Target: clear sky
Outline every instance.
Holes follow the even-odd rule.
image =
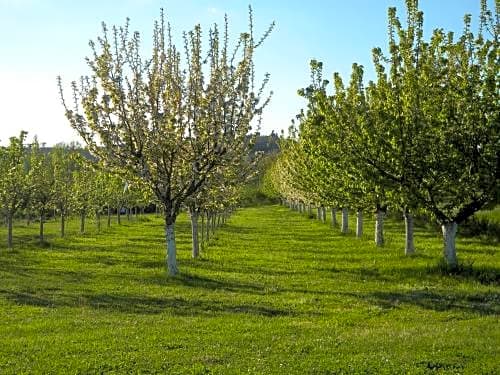
[[[144,0],[0,0],[0,143],[5,144],[9,137],[16,135],[23,129],[49,145],[79,139],[66,121],[58,96],[55,76],[61,75],[66,84],[89,72],[83,60],[89,53],[88,41],[100,35],[101,20],[110,25],[123,23],[126,17],[131,17],[131,29],[140,31],[145,43],[150,41],[153,21],[158,17],[160,8],[164,8],[176,37],[199,22],[205,31],[214,21],[222,25],[224,13],[229,15],[230,31],[234,37],[246,29],[249,3],[253,6],[256,31],[263,32],[272,21],[276,22],[275,30],[256,56],[257,71],[262,77],[265,72],[271,73],[270,89],[274,91],[274,96],[264,115],[261,133],[287,129],[291,120],[306,103],[295,93],[309,84],[309,60],[315,58],[324,62],[325,78],[330,78],[335,70],[347,79],[353,62],[362,63],[366,68],[368,78],[372,77],[371,62],[371,49],[376,46],[384,48],[387,44],[387,7],[395,6],[404,21],[404,0]],[[480,0],[420,0],[420,6],[424,13],[424,24],[427,37],[436,26],[459,32],[462,28],[463,14],[473,14],[473,21],[477,24]],[[492,7],[495,0],[489,0]]]

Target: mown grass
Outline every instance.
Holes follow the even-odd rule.
[[[500,225],[500,206],[497,206],[489,210],[482,210],[478,212],[477,212],[475,216],[481,219],[487,220],[493,223]]]
[[[42,373],[87,373],[258,374],[413,373],[417,374],[438,373],[495,374],[500,372],[500,324],[499,245],[468,237],[458,241],[459,257],[473,271],[455,275],[443,274],[437,265],[441,256],[441,241],[437,234],[418,227],[416,234],[417,256],[403,256],[402,222],[387,222],[387,245],[381,249],[372,244],[373,221],[367,221],[365,239],[359,240],[280,206],[241,209],[217,234],[198,261],[190,258],[189,225],[185,216],[181,216],[177,224],[180,275],[171,279],[165,274],[162,220],[151,216],[146,220],[113,227],[101,234],[77,235],[75,222],[70,227],[70,238],[57,238],[55,222],[47,225],[48,245],[41,249],[36,242],[36,228],[16,228],[16,251],[0,250],[0,374]]]
[[[481,237],[489,242],[500,242],[500,205],[490,210],[483,210],[479,211],[464,222],[460,229],[460,233],[469,237],[475,236],[476,237]]]

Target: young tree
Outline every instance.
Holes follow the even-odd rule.
[[[101,218],[104,208],[108,202],[108,192],[109,188],[108,184],[109,180],[106,172],[101,169],[96,165],[93,165],[92,167],[94,175],[92,182],[91,197],[90,195],[91,209],[95,216],[95,220],[98,233],[101,231]]]
[[[13,246],[13,219],[15,214],[23,205],[26,201],[27,197],[27,162],[23,144],[26,138],[26,132],[22,132],[18,137],[12,137],[7,147],[0,148],[0,199],[2,210],[6,216],[8,229],[7,246],[10,250]]]
[[[93,201],[92,199],[95,193],[95,173],[90,161],[87,160],[82,157],[79,157],[77,170],[73,171],[72,200],[72,208],[80,216],[80,232],[81,234],[85,233],[85,223],[86,219],[93,207]]]
[[[30,156],[30,169],[28,179],[28,186],[30,190],[30,205],[38,215],[39,219],[39,239],[42,244],[44,241],[44,224],[46,217],[46,215],[54,205],[55,192],[54,187],[55,186],[54,171],[50,155],[46,154],[41,150],[37,139],[35,138],[29,150]]]
[[[261,100],[268,76],[257,90],[254,85],[254,53],[271,31],[273,24],[259,41],[254,38],[251,10],[249,31],[241,34],[233,51],[229,51],[229,35],[226,21],[222,37],[216,25],[209,32],[207,59],[202,52],[202,39],[200,26],[185,34],[185,59],[183,63],[179,51],[172,41],[169,25],[164,22],[163,12],[153,31],[153,52],[151,58],[143,59],[140,54],[141,40],[138,32],[130,33],[128,20],[124,27],[113,27],[111,35],[103,23],[103,36],[91,44],[93,55],[87,61],[94,77],[81,79],[80,86],[73,82],[74,108],[70,108],[62,98],[69,122],[79,133],[92,152],[111,168],[138,176],[149,185],[163,206],[167,247],[167,263],[170,276],[177,274],[176,250],[174,228],[176,219],[184,203],[204,185],[207,178],[229,152],[247,143],[247,137],[252,119],[261,113],[268,100]]]
[[[65,237],[66,220],[68,216],[72,200],[73,182],[73,172],[76,168],[75,155],[75,150],[68,146],[64,145],[58,145],[50,151],[50,156],[52,163],[54,182],[53,188],[54,192],[54,204],[60,215],[60,233],[61,237]]]

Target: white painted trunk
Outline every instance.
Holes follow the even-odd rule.
[[[65,217],[64,213],[61,213],[60,220],[60,236],[63,237],[65,236]]]
[[[43,211],[40,215],[40,219],[39,234],[39,238],[40,242],[43,242],[44,240],[44,216]]]
[[[356,225],[356,236],[357,238],[361,238],[363,234],[363,214],[362,210],[357,210]]]
[[[101,230],[101,216],[99,211],[96,211],[96,219],[97,231],[100,232]]]
[[[206,215],[206,237],[207,243],[210,239],[210,227],[211,229],[210,215],[207,210]]]
[[[205,238],[205,216],[203,212],[201,214],[201,227],[200,231],[201,235],[201,243],[202,249],[203,249]]]
[[[197,210],[193,210],[192,212],[191,210],[191,217],[192,239],[192,257],[196,259],[199,255],[199,250],[198,229],[198,212],[195,211]]]
[[[456,267],[458,263],[457,258],[455,244],[456,235],[458,226],[456,222],[449,222],[442,225],[442,229],[444,244],[444,258],[447,265],[452,268]]]
[[[7,216],[8,233],[8,237],[7,244],[9,249],[12,249],[13,247],[13,215],[9,212]]]
[[[348,232],[348,209],[346,208],[342,208],[342,214],[341,231],[342,233],[347,234]]]
[[[86,214],[82,213],[80,215],[80,232],[82,235],[85,231],[85,215]]]
[[[404,212],[405,226],[405,254],[407,255],[411,255],[415,253],[414,240],[414,225],[413,216],[407,211]]]
[[[376,245],[380,247],[384,245],[384,238],[383,231],[385,212],[382,210],[377,210],[376,212],[375,233],[375,241]]]
[[[336,227],[337,225],[337,212],[336,208],[331,208],[331,225],[332,227]]]
[[[166,225],[166,230],[167,252],[167,262],[168,272],[170,276],[175,276],[178,272],[177,264],[176,259],[176,254],[175,231],[175,224],[171,223]]]

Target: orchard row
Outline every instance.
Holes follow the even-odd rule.
[[[450,267],[457,267],[455,240],[458,225],[485,205],[499,201],[500,155],[500,70],[499,43],[500,32],[498,4],[494,15],[481,1],[481,15],[477,35],[472,32],[470,16],[465,17],[463,33],[457,38],[441,29],[435,30],[429,40],[424,40],[423,13],[418,9],[416,1],[407,1],[407,25],[403,26],[394,8],[389,8],[389,38],[388,55],[379,48],[373,49],[373,62],[377,79],[363,85],[363,66],[354,63],[349,83],[345,83],[338,73],[334,74],[332,92],[328,92],[328,81],[323,79],[321,62],[311,61],[312,84],[298,93],[308,101],[307,109],[298,116],[299,124],[291,127],[289,137],[281,141],[282,151],[266,177],[267,190],[301,209],[314,204],[324,213],[324,206],[343,210],[345,217],[348,208],[358,212],[358,233],[362,230],[362,211],[376,212],[376,244],[383,245],[383,220],[387,209],[402,211],[406,221],[406,254],[414,253],[412,215],[421,213],[432,217],[442,226],[444,245],[444,259]]]

